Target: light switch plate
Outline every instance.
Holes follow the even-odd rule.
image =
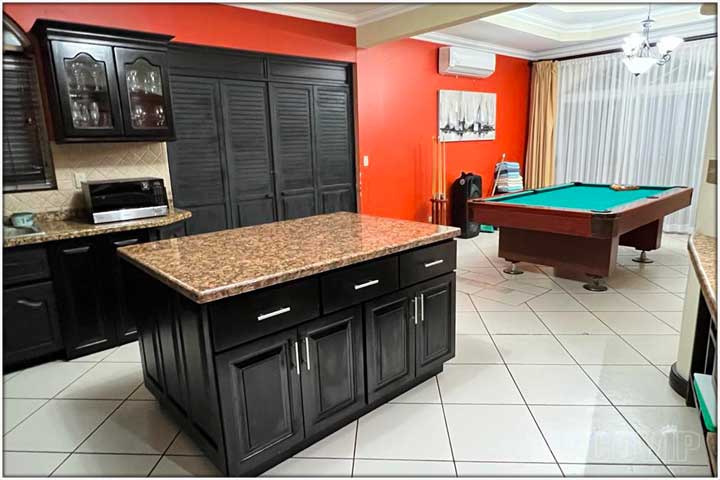
[[[364,155],[363,158],[363,165],[364,167],[368,167],[369,165],[369,157],[368,155]]]

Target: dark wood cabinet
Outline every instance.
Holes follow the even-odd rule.
[[[358,307],[353,309],[337,313],[308,323],[299,329],[303,363],[301,369],[304,423],[307,437],[358,411],[365,406],[364,361],[363,346],[362,309]]]
[[[42,283],[20,286],[4,290],[3,307],[3,362],[5,366],[22,363],[28,360],[56,352],[63,348],[52,282],[47,281]]]
[[[415,298],[418,303],[418,317],[416,331],[416,375],[420,376],[435,369],[455,356],[455,274],[449,274],[424,283],[415,287]]]
[[[229,472],[241,472],[268,461],[274,456],[304,439],[300,377],[299,346],[294,328],[236,348],[216,357],[222,411],[225,418],[225,437],[227,450],[234,453],[228,457]]]
[[[166,63],[167,47],[170,36],[45,20],[37,20],[31,31],[38,38],[47,63],[45,70],[56,141],[61,142],[173,140],[173,120]]]

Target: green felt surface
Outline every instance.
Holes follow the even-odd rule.
[[[538,191],[525,194],[511,195],[491,200],[503,203],[510,204],[591,210],[609,210],[615,207],[654,195],[667,190],[667,188],[658,188],[644,187],[636,190],[616,191],[607,186],[573,185],[565,187]]]

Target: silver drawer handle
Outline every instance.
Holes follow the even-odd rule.
[[[412,300],[414,308],[414,324],[417,325],[418,323],[418,300],[417,296],[412,299]]]
[[[299,356],[298,341],[294,342],[295,356],[295,362],[296,370],[298,377],[300,374],[300,365]]]
[[[428,268],[444,263],[444,261],[443,259],[439,259],[439,260],[434,261],[424,264],[425,269],[426,268]]]
[[[371,286],[375,285],[379,283],[379,280],[375,279],[377,280],[372,280],[362,284],[358,284],[354,285],[354,289],[357,290],[358,290]]]
[[[21,299],[17,300],[18,305],[19,304],[30,308],[38,308],[42,307],[43,303],[41,302],[35,302],[27,300]]]
[[[424,322],[424,295],[422,292],[420,295],[420,318],[421,322]]]
[[[306,361],[307,369],[309,371],[311,370],[310,359],[309,342],[309,338],[305,336]]]
[[[280,309],[266,314],[262,314],[257,317],[257,320],[260,321],[286,313],[291,311],[291,307],[285,307]]]

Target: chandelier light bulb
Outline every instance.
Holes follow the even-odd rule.
[[[661,55],[667,54],[673,51],[680,45],[683,43],[683,39],[678,37],[671,36],[667,36],[662,38],[657,42],[657,46],[659,51]]]
[[[649,57],[626,57],[623,62],[630,72],[636,76],[645,73],[657,64],[657,60],[653,58]]]

